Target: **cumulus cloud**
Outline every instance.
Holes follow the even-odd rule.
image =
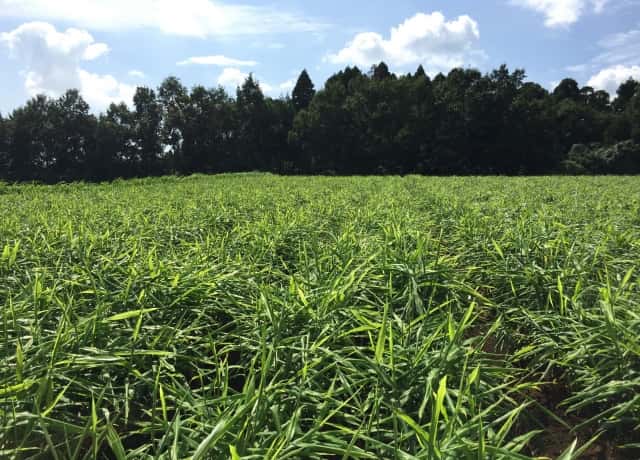
[[[280,11],[272,7],[266,7],[224,3],[214,0],[134,0],[0,0],[0,17],[36,19],[50,21],[62,21],[86,28],[98,30],[131,29],[145,28],[156,29],[168,34],[201,37],[239,35],[251,35],[287,32],[309,32],[324,29],[326,25],[295,13]]]
[[[217,83],[222,86],[229,88],[234,88],[240,86],[246,79],[250,75],[237,68],[225,68],[222,72],[218,78]]]
[[[545,25],[551,28],[566,27],[577,22],[587,9],[597,13],[601,13],[610,0],[512,0],[513,4],[544,14],[545,18]]]
[[[587,83],[587,85],[599,89],[605,90],[614,96],[620,84],[631,78],[640,81],[640,66],[636,65],[631,66],[617,65],[602,70],[592,77]]]
[[[53,25],[41,22],[34,22],[21,25],[12,31],[0,34],[0,43],[7,47],[12,57],[24,63],[25,89],[29,95],[44,94],[54,97],[71,88],[79,89],[87,101],[96,109],[104,108],[111,101],[130,101],[135,88],[120,83],[111,75],[99,75],[88,72],[81,68],[81,62],[94,60],[108,52],[109,48],[106,44],[96,42],[88,31],[71,28],[64,31],[57,31]]]
[[[592,75],[586,84],[597,89],[607,90],[614,97],[620,84],[629,78],[640,79],[640,29],[635,29],[607,36],[598,42],[600,52],[587,63],[566,67],[566,71],[583,76]]]
[[[42,48],[46,48],[50,54],[54,54],[60,58],[74,61],[85,60],[93,60],[108,52],[110,47],[103,43],[97,43],[88,31],[70,28],[63,32],[58,32],[53,25],[42,22],[31,22],[22,25],[10,32],[0,33],[0,41],[5,44],[14,55],[18,55],[33,64],[37,64],[41,57],[39,52]]]
[[[85,50],[82,56],[84,60],[92,60],[96,59],[101,56],[108,53],[110,50],[109,46],[103,43],[96,43],[88,46]]]
[[[124,101],[128,103],[132,101],[135,91],[135,87],[120,82],[114,77],[110,75],[102,75],[91,73],[81,69],[78,69],[81,84],[80,86],[82,94],[92,108],[96,108],[101,109],[106,107],[112,102],[119,102]]]
[[[205,56],[191,57],[185,60],[179,62],[176,64],[181,66],[188,65],[206,65],[226,67],[234,66],[237,67],[252,67],[257,65],[257,61],[247,60],[242,60],[231,58],[221,55],[213,55],[211,56]]]
[[[329,61],[336,64],[353,64],[364,67],[383,61],[398,66],[421,63],[426,65],[430,71],[446,70],[468,63],[483,53],[474,48],[480,37],[478,23],[466,14],[448,22],[442,13],[434,12],[430,14],[418,13],[401,24],[391,29],[390,36],[386,38],[375,32],[358,33],[340,52],[328,56]]]

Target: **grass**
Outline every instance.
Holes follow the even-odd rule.
[[[640,180],[636,178],[288,178],[248,175],[137,180],[106,185],[0,186],[0,335],[0,456],[4,458],[101,459],[415,459],[636,458],[640,457]]]

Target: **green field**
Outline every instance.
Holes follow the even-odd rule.
[[[561,178],[288,178],[251,174],[125,181],[102,185],[0,186],[0,302],[2,306],[0,350],[0,458],[106,459],[397,459],[640,458],[640,179],[631,177]]]

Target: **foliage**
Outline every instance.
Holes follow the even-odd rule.
[[[290,178],[251,174],[142,179],[99,185],[2,185],[0,191],[0,292],[2,335],[0,353],[0,448],[3,458],[111,458],[284,459],[305,458],[416,459],[639,458],[640,412],[640,277],[640,184],[636,178],[377,178]]]
[[[139,162],[140,174],[144,176],[152,175],[160,171],[159,164],[162,152],[161,135],[160,131],[161,127],[162,119],[161,107],[154,90],[144,87],[138,87],[133,99],[135,111],[135,117],[133,145],[136,152],[136,158]]]
[[[640,88],[640,83],[631,78],[621,84],[617,91],[617,96],[615,101],[613,105],[615,110],[619,112],[625,112],[627,109],[631,100]]]
[[[0,170],[8,171],[9,162],[8,149],[9,137],[9,121],[2,116],[2,113],[0,113]]]
[[[454,69],[431,79],[420,66],[413,75],[394,75],[383,61],[365,73],[356,67],[348,67],[331,76],[318,92],[306,70],[301,73],[290,97],[275,99],[266,96],[251,74],[232,97],[223,88],[185,87],[177,77],[166,78],[158,89],[137,88],[132,109],[123,104],[112,105],[96,118],[76,90],[71,90],[56,100],[39,95],[0,121],[0,180],[56,182],[78,180],[94,181],[171,174],[264,171],[291,174],[403,174],[456,175],[481,174],[532,175],[564,172],[572,145],[597,143],[609,146],[631,139],[640,140],[640,84],[632,79],[621,85],[613,102],[607,93],[588,86],[580,88],[576,80],[564,79],[551,93],[537,83],[527,81],[524,69],[510,70],[505,64],[485,75],[474,69]],[[599,167],[586,173],[601,172]]]
[[[291,98],[295,110],[298,111],[308,108],[316,93],[314,85],[305,68],[301,73],[292,92]]]
[[[603,146],[599,144],[594,144],[586,145],[580,144],[574,145],[563,165],[566,172],[573,174],[585,174],[589,173],[604,174],[640,174],[640,145],[631,141],[626,141],[610,146]]]
[[[638,90],[635,95],[631,100],[629,106],[629,117],[630,123],[632,127],[632,133],[631,131],[632,138],[636,143],[640,143],[640,90]]]

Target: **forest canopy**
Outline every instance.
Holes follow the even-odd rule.
[[[445,175],[493,174],[526,175],[557,173],[640,173],[640,83],[631,79],[623,83],[614,96],[565,78],[551,93],[538,83],[527,81],[524,69],[511,70],[505,65],[484,75],[476,69],[458,68],[430,79],[421,65],[414,74],[394,75],[383,62],[365,72],[350,66],[330,77],[318,92],[306,70],[302,72],[290,97],[270,98],[264,95],[257,80],[251,74],[232,97],[223,88],[185,87],[177,77],[167,77],[157,89],[138,87],[131,108],[124,103],[113,104],[96,116],[77,90],[71,89],[57,99],[38,95],[5,117],[0,114],[0,180],[54,182],[78,180],[101,181],[122,178],[177,174],[265,171],[283,174],[412,174]]]

